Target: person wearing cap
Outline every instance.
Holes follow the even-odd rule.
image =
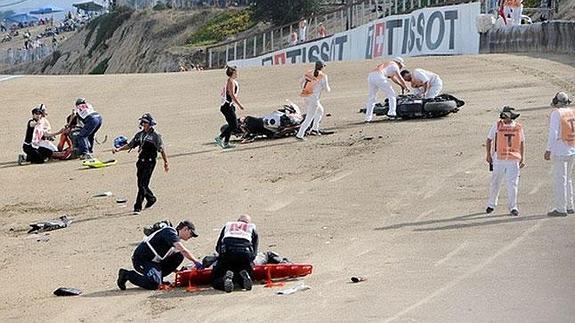
[[[520,116],[514,112],[514,108],[505,106],[500,114],[500,120],[495,123],[490,129],[487,137],[486,146],[486,160],[492,168],[492,175],[486,213],[492,213],[497,205],[501,184],[504,178],[506,181],[508,200],[508,208],[511,216],[519,216],[519,210],[517,204],[518,185],[519,181],[520,169],[524,167],[524,133],[523,126],[514,120]]]
[[[78,98],[75,103],[74,110],[74,114],[67,126],[67,128],[71,128],[76,121],[76,119],[80,119],[84,125],[78,135],[78,147],[81,155],[81,159],[91,159],[92,158],[95,134],[100,128],[102,124],[102,118],[100,114],[96,112],[91,104],[87,103],[84,98]]]
[[[202,269],[203,267],[200,261],[183,245],[182,240],[186,241],[193,237],[198,237],[194,224],[188,220],[184,220],[175,227],[167,226],[156,231],[144,239],[136,248],[133,254],[132,259],[134,270],[119,269],[117,283],[118,287],[122,290],[126,290],[126,282],[130,282],[135,285],[145,289],[152,290],[158,289],[163,282],[163,278],[176,271],[185,258],[193,262],[196,268]]]
[[[552,100],[551,105],[554,109],[550,116],[550,121],[548,137],[547,148],[544,155],[544,160],[553,160],[554,202],[554,208],[548,214],[548,216],[564,216],[575,213],[573,193],[572,175],[575,162],[575,111],[570,107],[571,101],[565,92],[558,92]]]
[[[409,92],[409,90],[405,81],[400,74],[400,70],[405,67],[404,60],[400,57],[396,57],[391,60],[378,65],[368,76],[368,84],[369,90],[368,101],[366,105],[366,111],[365,122],[371,122],[373,117],[373,110],[376,103],[377,93],[380,89],[384,92],[389,103],[389,109],[388,116],[394,118],[396,117],[396,94],[388,79],[390,79],[404,90]]]
[[[52,157],[57,150],[56,146],[50,142],[53,137],[63,132],[63,129],[55,133],[49,133],[49,125],[44,120],[46,113],[45,106],[42,104],[32,109],[32,119],[29,120],[27,124],[27,128],[23,145],[23,152],[25,153],[18,156],[18,164],[21,165],[25,162],[29,162],[35,164],[39,164],[43,163],[48,159]]]
[[[220,111],[224,116],[228,124],[215,139],[216,144],[224,149],[234,148],[229,142],[231,135],[238,126],[238,122],[236,112],[236,106],[242,110],[245,109],[238,99],[239,85],[237,81],[238,73],[236,66],[228,66],[226,69],[226,74],[228,77],[226,84],[222,90],[221,95],[221,102]]]
[[[417,68],[412,71],[404,70],[400,73],[404,80],[411,83],[411,87],[414,89],[413,94],[417,95],[425,99],[434,98],[440,94],[442,90],[443,86],[443,82],[438,74],[423,69]]]
[[[222,229],[216,245],[216,250],[219,255],[217,262],[213,270],[213,278],[212,285],[215,289],[222,290],[229,293],[234,289],[234,283],[238,283],[242,289],[248,290],[252,290],[252,269],[253,261],[257,255],[258,243],[259,238],[257,233],[255,224],[252,224],[250,215],[241,215],[238,220],[226,223]]]
[[[145,209],[149,208],[155,204],[157,199],[149,187],[151,177],[156,165],[157,154],[160,153],[164,162],[164,168],[165,172],[169,172],[169,165],[163,142],[162,137],[154,128],[156,122],[150,113],[145,113],[139,120],[142,130],[134,135],[133,139],[125,145],[113,149],[113,153],[138,147],[138,159],[136,163],[138,191],[133,211],[136,216],[141,212],[144,199],[146,200]]]
[[[310,125],[312,126],[310,134],[321,135],[319,128],[319,125],[324,113],[324,109],[320,102],[320,95],[323,90],[330,92],[331,90],[328,80],[328,76],[323,71],[325,64],[321,61],[316,61],[314,70],[310,70],[304,74],[301,80],[302,89],[300,94],[304,99],[306,110],[306,116],[300,127],[296,136],[297,139],[304,140],[304,137]]]

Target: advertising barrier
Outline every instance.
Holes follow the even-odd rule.
[[[295,46],[253,58],[231,61],[227,64],[240,67],[277,65],[307,63],[319,60],[328,61],[343,61],[369,59],[381,57],[400,56],[479,54],[479,35],[476,29],[475,22],[480,13],[480,2],[416,10],[409,14],[386,17],[347,31],[335,34],[317,41]]]

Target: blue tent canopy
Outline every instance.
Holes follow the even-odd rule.
[[[78,3],[74,3],[73,6],[81,10],[87,11],[90,12],[98,12],[104,10],[104,6],[94,1],[88,1],[86,2]]]
[[[47,7],[43,7],[35,9],[29,12],[30,14],[39,15],[49,14],[54,13],[61,12],[64,10],[62,9],[57,7],[51,6],[45,6]]]
[[[26,13],[18,13],[13,15],[12,15],[5,18],[6,21],[14,23],[22,23],[37,22],[39,19]]]

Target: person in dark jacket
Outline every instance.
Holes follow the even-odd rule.
[[[121,290],[125,290],[128,281],[137,286],[150,290],[158,289],[162,283],[164,277],[174,272],[183,261],[184,257],[192,261],[197,269],[202,269],[203,267],[200,261],[192,255],[190,251],[182,244],[181,240],[186,241],[193,237],[198,237],[194,224],[188,220],[184,220],[178,224],[176,228],[169,226],[164,227],[145,238],[137,247],[134,252],[132,258],[132,262],[135,270],[128,270],[121,268],[118,273],[117,285]]]
[[[228,293],[234,289],[234,283],[238,283],[244,290],[252,290],[252,271],[253,261],[257,255],[258,241],[258,236],[255,224],[251,223],[251,217],[248,215],[241,215],[237,221],[226,223],[221,232],[216,246],[216,250],[219,254],[218,260],[214,268],[212,286],[216,289],[222,290]]]
[[[133,211],[136,216],[141,212],[144,199],[147,201],[144,208],[149,208],[156,203],[157,199],[149,187],[152,174],[156,165],[157,154],[159,151],[164,161],[164,171],[169,172],[169,166],[161,135],[155,131],[154,126],[157,124],[154,118],[148,112],[139,119],[142,130],[136,134],[130,142],[120,147],[114,149],[113,153],[134,148],[139,147],[139,154],[137,164],[138,192]]]

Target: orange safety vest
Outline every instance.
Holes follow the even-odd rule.
[[[519,8],[521,5],[522,0],[505,0],[504,3],[505,6],[515,8]]]
[[[376,66],[376,68],[372,71],[378,71],[383,73],[384,69],[388,66],[394,62],[384,62],[386,63],[382,63]]]
[[[304,78],[305,80],[300,96],[304,97],[308,97],[312,95],[313,93],[314,86],[323,79],[324,75],[320,70],[317,77],[314,76],[314,70],[310,70],[304,74]]]
[[[498,160],[521,160],[521,144],[522,140],[521,135],[522,129],[522,125],[518,123],[514,125],[508,125],[501,121],[500,120],[497,124],[496,140],[495,145],[495,151],[496,151]]]
[[[556,109],[560,116],[560,126],[561,138],[565,144],[571,146],[575,146],[575,111],[570,108],[564,108],[560,109]]]

